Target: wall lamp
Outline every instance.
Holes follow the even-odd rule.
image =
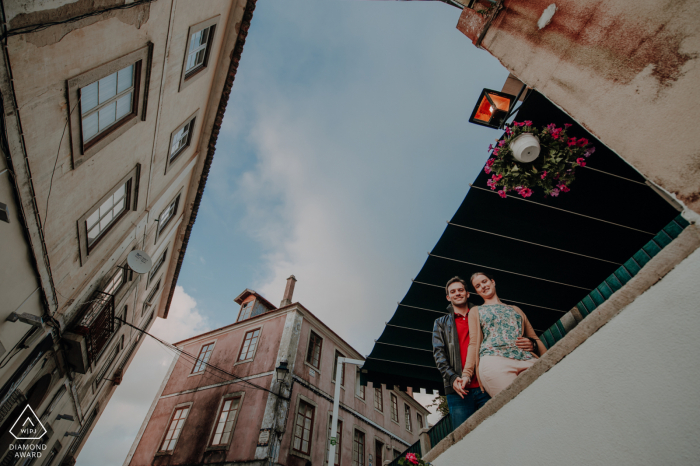
[[[282,383],[289,372],[288,363],[287,361],[281,361],[279,365],[276,369],[276,376],[278,383]]]
[[[74,421],[74,417],[72,415],[64,414],[60,414],[56,417],[56,421],[61,420],[65,420]]]
[[[505,93],[488,89],[483,89],[478,99],[477,104],[472,112],[469,122],[495,129],[502,128],[505,122],[510,115],[510,111],[519,97]]]
[[[64,437],[68,436],[79,437],[80,435],[80,433],[78,432],[65,432],[64,435]]]

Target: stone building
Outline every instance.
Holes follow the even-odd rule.
[[[2,99],[0,184],[0,344],[0,463],[45,466],[73,463],[143,339],[137,329],[149,329],[157,317],[166,318],[213,156],[216,142],[256,1],[108,0],[97,2],[54,0],[39,2],[3,1],[3,44],[0,89]],[[9,429],[29,404],[47,431],[38,438],[14,438]],[[139,275],[126,266],[127,255],[137,249],[153,258],[149,272]],[[41,456],[21,457],[16,453],[18,448],[39,448]]]
[[[126,459],[124,465],[207,464],[211,463],[246,464],[327,465],[333,397],[336,382],[341,384],[338,445],[334,465],[380,465],[393,459],[417,440],[426,423],[429,412],[412,397],[411,393],[384,386],[360,386],[359,367],[346,365],[339,382],[335,378],[338,356],[359,359],[363,357],[301,304],[291,302],[295,279],[291,276],[279,309],[253,290],[247,289],[234,300],[241,308],[235,323],[191,338],[175,344],[183,353],[174,360]]]

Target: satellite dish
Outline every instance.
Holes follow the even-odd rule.
[[[134,271],[139,274],[143,274],[149,272],[152,266],[152,261],[150,257],[143,251],[139,250],[134,250],[129,253],[127,259],[127,263],[130,268]]]

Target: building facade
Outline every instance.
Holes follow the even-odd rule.
[[[187,244],[214,153],[215,144],[255,4],[254,0],[212,0],[205,3],[183,0],[81,2],[62,0],[33,2],[3,1],[3,62],[0,68],[0,92],[3,106],[0,171],[0,263],[0,388],[0,464],[48,466],[73,463],[140,345],[143,331],[149,329],[157,317],[166,318]],[[38,438],[17,439],[9,430],[28,405],[47,431]],[[127,255],[137,249],[153,259],[148,272],[139,275],[127,266]],[[17,455],[19,448],[37,450],[39,455]]]
[[[277,308],[252,290],[246,290],[234,300],[241,306],[236,323],[177,343],[182,353],[173,363],[156,397],[126,460],[124,465],[227,464],[279,464],[288,465],[327,464],[333,397],[336,383],[341,383],[338,438],[335,465],[376,466],[392,460],[417,440],[427,421],[428,411],[408,393],[391,387],[360,386],[359,368],[347,365],[343,370],[340,381],[336,380],[337,356],[359,359],[363,357],[299,303],[291,303],[295,279],[290,277],[281,307]]]

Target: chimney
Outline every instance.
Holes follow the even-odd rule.
[[[287,282],[283,298],[279,306],[282,307],[292,304],[292,298],[296,281],[297,281],[294,275],[291,275],[287,280]]]

